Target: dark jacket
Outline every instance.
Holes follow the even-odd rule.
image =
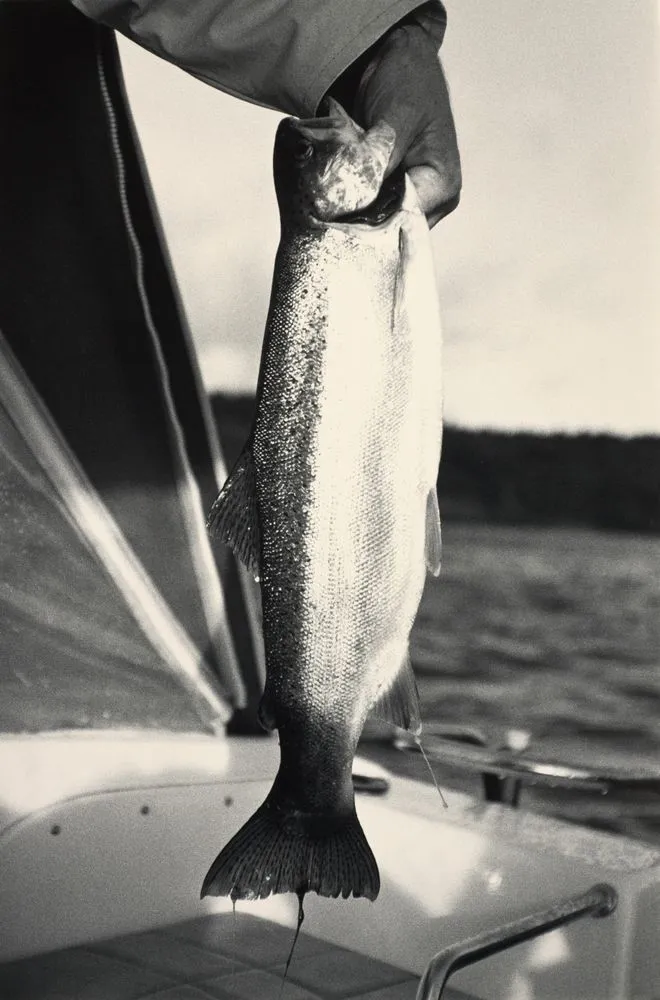
[[[321,99],[340,74],[401,19],[415,11],[440,47],[446,23],[445,8],[436,0],[420,5],[419,0],[72,0],[77,8],[89,18],[114,28],[143,47],[215,87],[254,103],[299,116],[314,116]]]

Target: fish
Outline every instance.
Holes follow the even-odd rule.
[[[409,655],[409,637],[428,571],[440,571],[441,537],[436,487],[442,435],[441,326],[429,228],[409,176],[398,170],[385,177],[396,134],[385,121],[362,130],[336,101],[328,101],[324,115],[310,119],[285,118],[278,126],[274,145],[273,172],[281,225],[257,388],[255,418],[246,444],[209,515],[210,535],[229,545],[260,582],[267,681],[258,711],[261,724],[279,734],[280,768],[264,802],[217,856],[204,880],[201,895],[253,899],[284,892],[339,897],[377,898],[380,885],[378,866],[356,813],[352,777],[353,758],[367,717],[372,713],[416,734],[421,730],[419,700]]]

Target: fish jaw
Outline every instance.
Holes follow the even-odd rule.
[[[289,117],[283,120],[278,127],[274,153],[274,177],[283,228],[293,224],[310,226],[362,210],[376,199],[383,183],[396,138],[395,130],[383,120],[367,131],[361,129],[346,113],[337,102],[328,99],[329,117],[304,120]]]
[[[383,121],[372,128],[361,141],[347,147],[330,160],[324,170],[313,203],[314,214],[321,220],[330,220],[364,209],[376,199],[381,188],[395,139],[394,130]]]

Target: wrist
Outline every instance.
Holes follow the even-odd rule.
[[[384,53],[404,33],[425,33],[425,28],[416,20],[416,16],[414,12],[395,24],[346,69],[330,88],[327,95],[337,100],[352,118],[363,128],[367,128],[371,123],[364,120],[364,97],[368,84]]]

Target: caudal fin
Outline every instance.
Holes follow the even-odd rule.
[[[213,863],[203,883],[201,896],[230,896],[233,900],[263,898],[273,893],[293,892],[300,895],[313,890],[322,896],[347,898],[351,895],[376,899],[380,886],[378,867],[355,812],[342,819],[324,823],[320,816],[299,812],[285,812],[267,800],[253,815],[224,848]]]

